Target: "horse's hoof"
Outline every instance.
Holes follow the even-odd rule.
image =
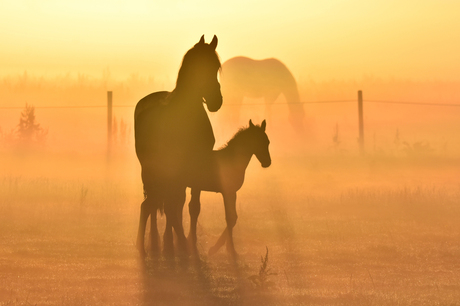
[[[236,260],[234,261],[238,260],[239,256],[239,254],[235,251],[229,251],[229,254],[233,260]]]
[[[190,254],[190,252],[187,241],[185,240],[183,241],[181,241],[178,245],[178,251],[180,256],[189,256]]]
[[[160,243],[159,240],[152,240],[154,241],[150,241],[150,243],[148,251],[151,254],[156,254],[160,253],[161,249]]]
[[[220,247],[216,247],[214,246],[210,248],[208,252],[208,256],[212,256],[218,252],[219,248]]]
[[[142,258],[145,258],[146,257],[146,253],[144,247],[145,246],[140,243],[136,243],[136,245],[135,246],[139,253]]]
[[[163,254],[167,257],[174,257],[175,254],[174,245],[175,244],[165,243],[163,249]]]
[[[198,249],[196,244],[196,240],[192,238],[189,236],[187,239],[187,246],[188,252],[190,255],[194,255],[198,254]]]
[[[228,243],[228,240],[227,242],[226,249],[228,254],[235,260],[238,259],[239,256],[235,249],[234,245],[232,244],[234,243]]]
[[[158,246],[154,247],[153,247],[149,250],[149,254],[153,257],[158,257],[161,253],[160,247]]]
[[[190,242],[187,246],[187,250],[190,255],[193,255],[198,253],[198,249],[196,245],[194,244],[190,244]]]
[[[139,255],[141,259],[145,259],[146,257],[146,252],[142,249],[138,249]]]
[[[187,242],[189,246],[194,245],[196,245],[197,241],[197,239],[196,238],[189,235],[187,238]]]

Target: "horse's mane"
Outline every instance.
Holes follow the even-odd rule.
[[[251,130],[255,128],[259,128],[260,130],[260,125],[256,125],[253,127],[241,127],[233,136],[230,140],[219,149],[220,150],[230,147],[236,142],[240,140],[242,138],[247,137],[247,136]]]

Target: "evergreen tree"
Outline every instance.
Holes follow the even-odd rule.
[[[18,140],[24,144],[30,144],[34,142],[44,142],[45,138],[47,134],[47,131],[40,127],[40,124],[36,122],[35,109],[33,106],[27,104],[21,113],[19,123],[17,126],[17,132]]]

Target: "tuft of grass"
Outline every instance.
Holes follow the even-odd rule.
[[[261,290],[272,288],[275,284],[274,282],[269,280],[269,276],[277,275],[277,273],[271,272],[269,267],[268,269],[268,247],[266,247],[266,252],[265,257],[261,255],[261,265],[259,269],[259,273],[254,275],[252,275],[247,279],[251,280],[254,285],[256,289]]]
[[[82,186],[80,192],[80,196],[79,200],[80,206],[81,208],[85,203],[88,192],[88,188],[83,185]]]

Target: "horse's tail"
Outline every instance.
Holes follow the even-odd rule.
[[[289,120],[293,127],[299,132],[303,132],[303,123],[305,116],[305,112],[303,106],[301,102],[297,84],[293,76],[286,66],[285,74],[283,80],[283,86],[282,91],[288,105],[289,111]]]
[[[152,213],[159,211],[162,215],[164,212],[164,197],[157,177],[155,168],[149,159],[146,160],[140,159],[141,167],[141,176],[143,187],[144,202],[148,199],[149,204]]]

